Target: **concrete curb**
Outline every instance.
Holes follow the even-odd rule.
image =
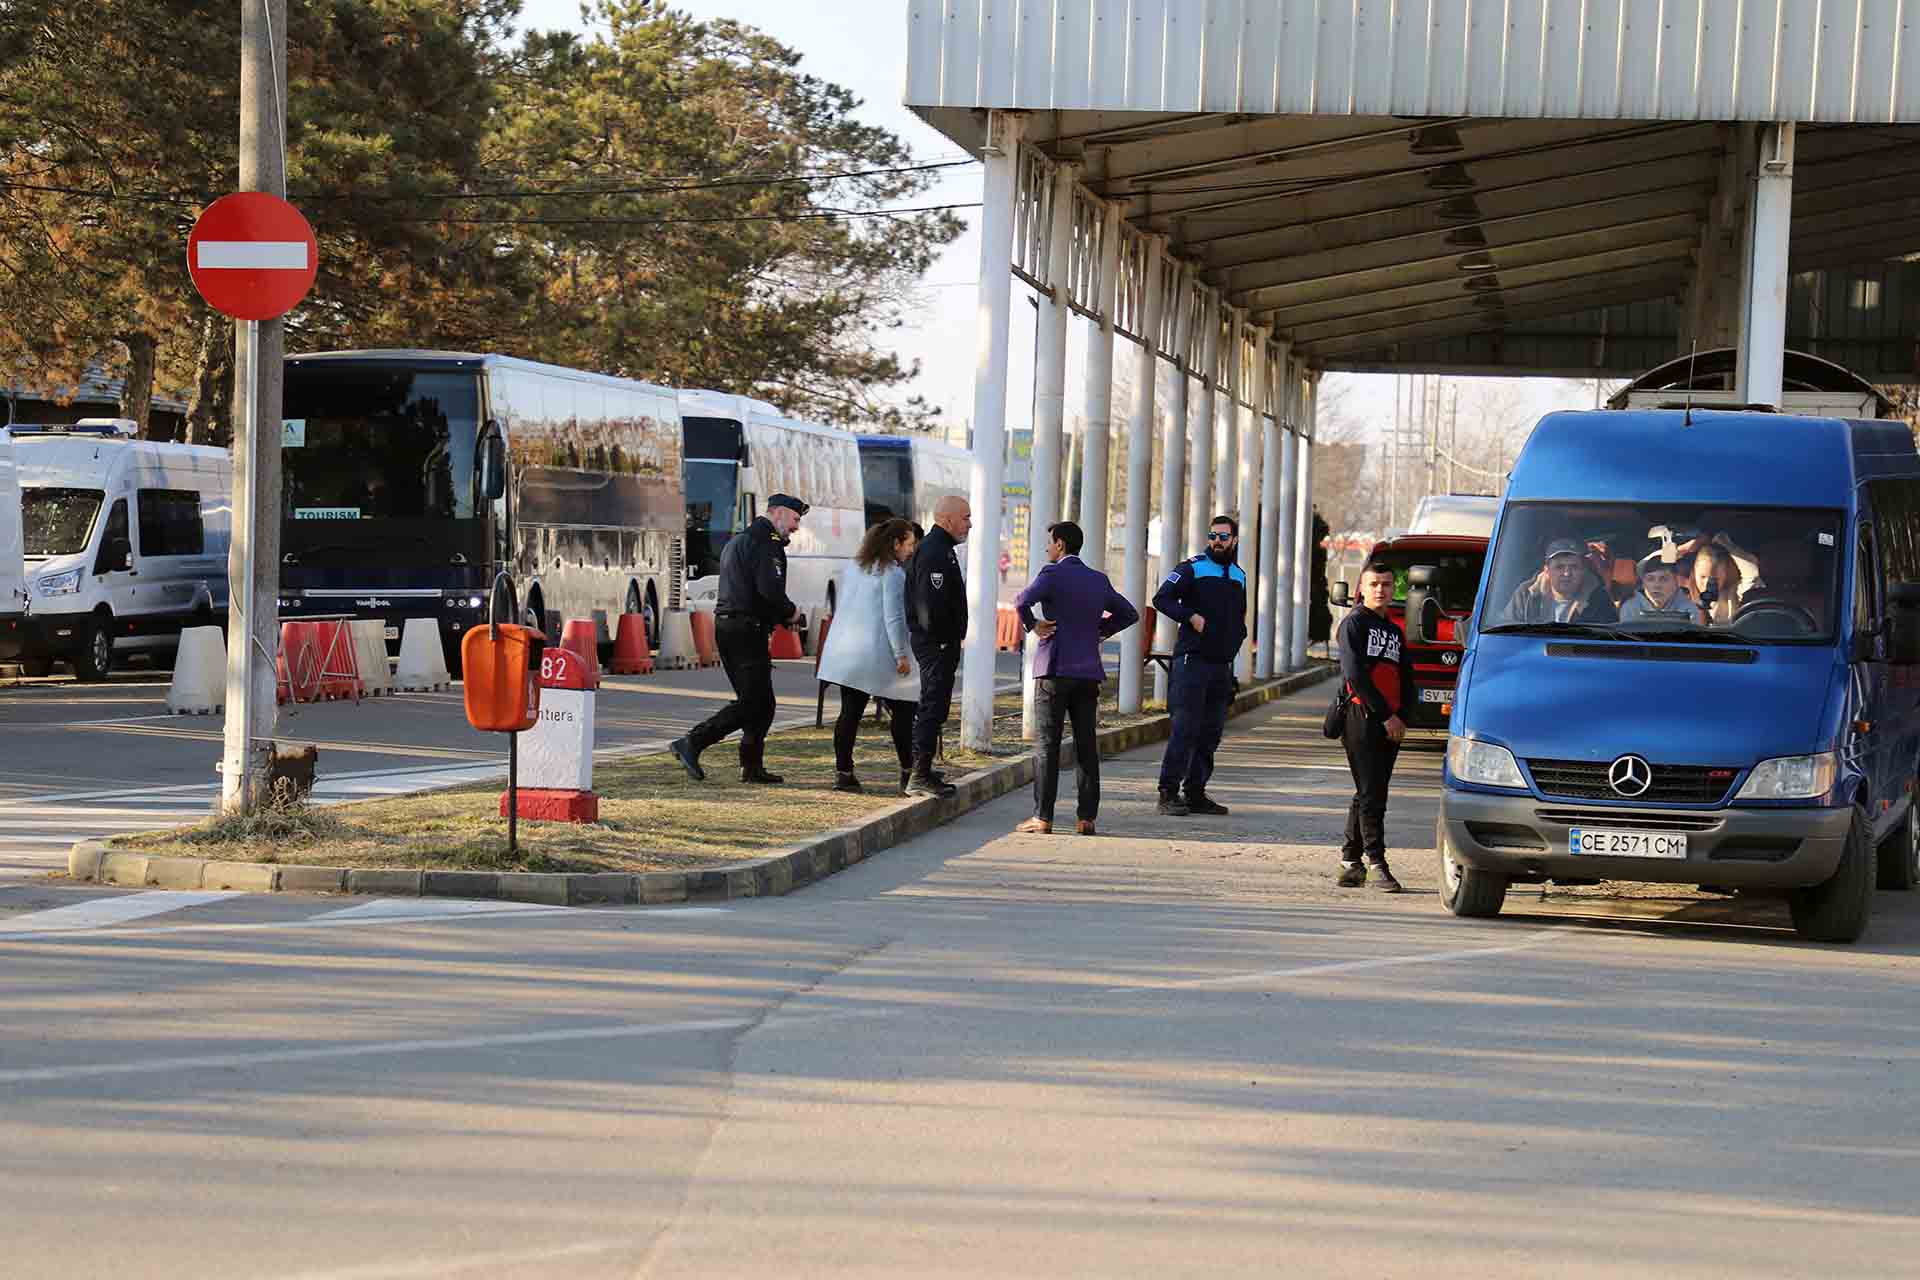
[[[79,841],[70,852],[68,873],[71,879],[142,888],[227,890],[491,899],[568,906],[651,905],[785,895],[954,819],[1033,781],[1034,761],[1030,753],[954,780],[957,792],[950,797],[903,800],[856,825],[826,831],[808,841],[750,861],[685,872],[607,873],[549,873],[330,868],[155,856],[114,850],[98,841]],[[1322,663],[1243,691],[1229,707],[1232,718],[1331,678],[1336,667]],[[1168,738],[1171,718],[1164,715],[1099,734],[1101,756],[1112,756]],[[1072,764],[1073,747],[1063,747],[1063,767]]]

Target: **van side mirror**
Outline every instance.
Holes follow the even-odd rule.
[[[505,442],[497,424],[490,419],[483,431],[483,446],[480,458],[480,487],[482,499],[488,501],[497,500],[505,495],[507,463]]]
[[[1888,594],[1889,610],[1888,659],[1891,663],[1905,665],[1920,665],[1920,583],[1895,583],[1889,585]]]
[[[1338,607],[1350,607],[1351,603],[1350,585],[1344,581],[1336,581],[1329,587],[1329,604]]]
[[[1438,600],[1431,591],[1437,571],[1434,566],[1416,565],[1409,569],[1409,588],[1405,604],[1408,641],[1414,645],[1427,645],[1434,643],[1437,639],[1442,611]]]

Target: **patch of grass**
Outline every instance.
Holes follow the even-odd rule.
[[[277,804],[249,818],[221,818],[171,831],[118,837],[110,843],[154,854],[255,862],[467,870],[571,872],[686,870],[734,863],[845,826],[898,802],[898,769],[885,726],[866,719],[855,754],[856,773],[869,789],[861,795],[833,791],[832,705],[826,726],[782,731],[767,740],[766,767],[788,779],[781,787],[740,783],[735,742],[722,742],[702,756],[709,780],[694,784],[669,753],[600,760],[594,769],[601,821],[588,825],[520,821],[518,856],[509,854],[498,801],[504,786],[491,784],[405,797],[317,808],[300,804]],[[1021,698],[1017,692],[996,697],[992,750],[983,752],[959,749],[957,723],[950,723],[944,771],[953,776],[1006,761],[1031,749],[1020,737]],[[1157,706],[1137,716],[1119,716],[1112,681],[1100,701],[1100,727],[1128,724],[1160,713]]]

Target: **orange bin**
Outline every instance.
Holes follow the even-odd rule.
[[[478,730],[493,732],[521,732],[537,723],[540,703],[539,671],[545,636],[537,630],[513,624],[500,624],[497,628],[487,625],[475,626],[464,635],[461,647],[464,678],[465,709],[470,723]]]

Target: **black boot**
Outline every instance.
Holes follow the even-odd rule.
[[[904,792],[910,796],[923,796],[941,798],[955,794],[956,788],[931,774],[931,757],[918,754]]]
[[[1170,816],[1189,816],[1190,810],[1186,802],[1182,800],[1178,792],[1173,790],[1161,790],[1156,812]]]
[[[698,758],[699,753],[692,746],[688,737],[680,737],[669,744],[670,751],[684,768],[693,781],[704,781],[706,776]]]
[[[743,741],[740,747],[742,782],[769,785],[780,784],[785,781],[782,776],[767,772],[764,767],[764,743],[749,744]]]
[[[1188,793],[1185,802],[1190,813],[1203,815],[1224,816],[1229,813],[1229,808],[1214,801],[1203,790]]]
[[[844,770],[836,770],[836,776],[832,789],[839,792],[856,793],[864,793],[864,787],[852,771]]]

